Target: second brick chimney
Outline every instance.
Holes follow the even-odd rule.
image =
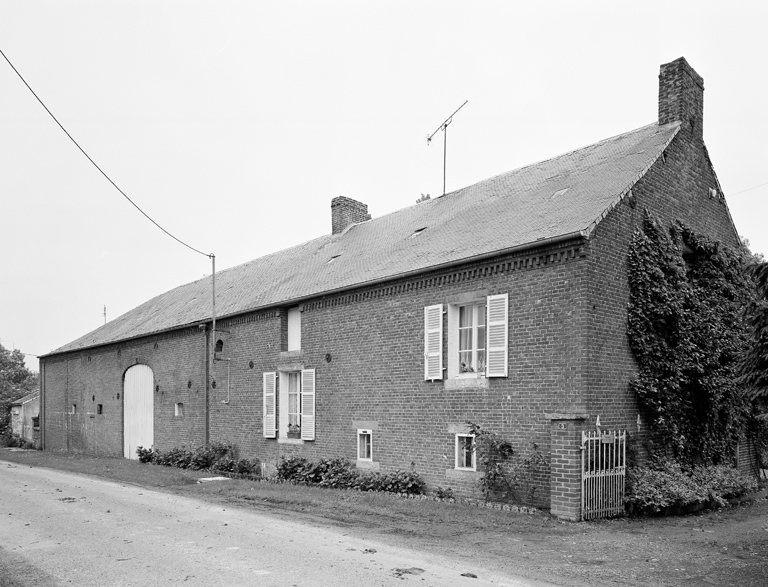
[[[703,139],[703,95],[704,89],[703,78],[696,73],[683,57],[674,61],[660,66],[659,85],[659,124],[661,125],[679,121],[683,123],[692,134],[694,138]]]
[[[347,197],[340,196],[332,199],[331,203],[332,221],[332,234],[339,234],[349,225],[366,221],[371,219],[371,215],[368,212],[368,206],[363,203]]]

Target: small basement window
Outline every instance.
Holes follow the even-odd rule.
[[[476,470],[475,452],[475,437],[471,434],[456,434],[455,445],[455,468],[461,470]]]
[[[183,417],[183,411],[184,407],[183,403],[179,402],[175,404],[175,417],[179,417],[179,418]]]
[[[102,413],[103,415],[103,404],[97,404],[97,414],[101,415]]]
[[[74,415],[77,413],[77,404],[74,404],[74,402],[71,406],[71,414]]]
[[[372,430],[358,429],[358,454],[357,456],[358,460],[372,461]]]

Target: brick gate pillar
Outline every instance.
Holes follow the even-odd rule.
[[[550,504],[551,514],[559,518],[578,522],[581,518],[581,434],[589,415],[581,413],[559,413],[547,415],[550,419],[550,446],[551,450],[550,463]]]

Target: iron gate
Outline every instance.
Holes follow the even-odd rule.
[[[582,436],[581,451],[582,467],[581,520],[624,515],[624,497],[626,462],[626,431],[583,431]]]

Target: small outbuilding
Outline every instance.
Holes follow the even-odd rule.
[[[37,446],[39,441],[39,428],[40,396],[37,390],[18,399],[10,404],[11,420],[11,430],[13,435]]]

